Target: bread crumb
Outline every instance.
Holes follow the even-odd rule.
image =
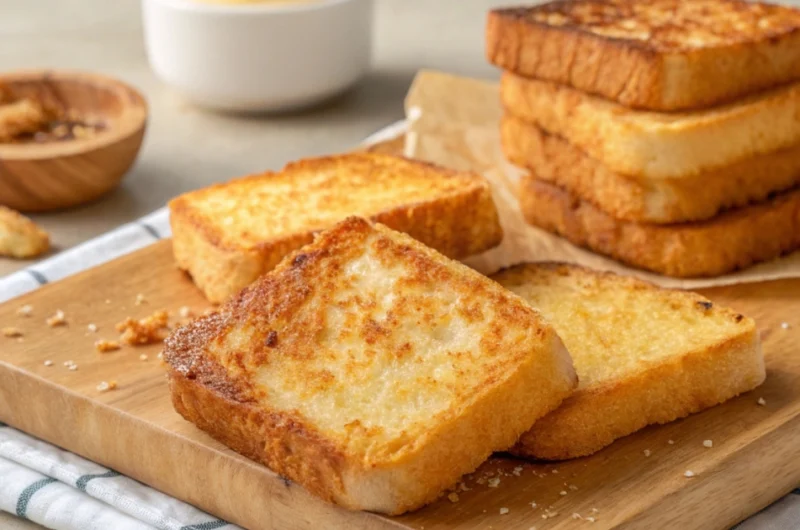
[[[168,314],[165,310],[160,310],[147,317],[137,320],[129,317],[116,325],[116,329],[121,333],[120,339],[123,343],[131,345],[143,345],[155,343],[163,341],[166,336],[168,329]]]
[[[60,309],[55,312],[54,315],[46,319],[46,322],[49,327],[54,327],[66,325],[67,323],[64,312]]]
[[[520,476],[523,470],[523,467],[521,466],[517,466],[512,470],[513,475],[518,476]]]
[[[684,476],[688,478],[691,478],[695,476],[695,473],[693,472],[694,471],[688,470],[684,472]]]
[[[505,515],[509,513],[509,509],[505,507],[501,507],[499,510],[500,515]]]
[[[556,469],[552,469],[551,472],[553,474],[558,474],[558,470]]]
[[[106,353],[114,351],[119,350],[121,347],[118,341],[114,341],[102,339],[98,339],[94,344],[96,350],[101,353]]]
[[[548,509],[541,515],[542,519],[548,519],[554,517],[558,515],[558,512],[554,511],[552,511]]]
[[[527,530],[538,530],[536,526],[532,526]]]
[[[463,492],[471,491],[472,488],[467,487],[465,483],[464,482],[460,482],[458,486],[458,489]]]
[[[670,445],[674,445],[675,442],[673,441],[675,440],[669,439],[667,443]]]
[[[48,367],[52,366],[53,365],[53,361],[51,360],[45,360],[43,364]]]
[[[599,510],[593,507],[594,508],[591,508],[590,512],[594,514],[600,513],[599,512]]]
[[[709,439],[703,441],[703,446],[707,448],[712,448],[713,446],[713,441]]]
[[[764,406],[766,405],[766,401],[763,397],[759,397],[758,401],[757,399],[757,404],[760,406]]]
[[[148,355],[146,354],[142,354],[139,356],[139,360],[142,361],[144,361],[148,360]]]
[[[23,335],[22,331],[20,329],[13,327],[7,327],[2,329],[2,334],[6,337],[13,338],[22,337]]]
[[[577,491],[578,489],[578,487],[574,485],[569,485],[568,488],[573,491]]]
[[[583,517],[578,513],[576,512],[571,515],[572,519],[577,520],[583,520]]]
[[[563,490],[559,492],[559,495],[564,496],[566,496],[568,494],[566,490]]]
[[[537,503],[534,501],[532,501],[528,504],[532,505],[530,506],[535,509],[537,507]]]
[[[179,310],[179,316],[182,318],[188,318],[192,316],[192,309],[187,306],[182,306]]]
[[[93,333],[97,332],[98,328],[94,323],[91,323],[87,325],[87,330],[89,333]]]
[[[27,304],[26,304],[17,309],[16,313],[18,316],[25,317],[29,317],[31,316],[33,311],[33,307],[31,305]]]
[[[161,361],[163,361],[163,352],[159,352],[157,356],[157,359]]]
[[[488,487],[492,488],[496,488],[498,487],[500,482],[500,478],[490,478],[488,481]]]
[[[651,451],[649,449],[645,449],[643,452],[644,456],[647,457],[651,456]]]
[[[111,300],[110,299],[106,299],[105,302],[105,304],[111,304]]]
[[[103,381],[99,384],[96,387],[99,392],[104,392],[116,389],[117,387],[117,382],[113,380],[109,382]]]
[[[139,306],[146,302],[146,300],[143,294],[140,293],[136,295],[136,298],[134,304],[137,306]]]
[[[597,518],[589,516],[591,517],[589,517],[585,518],[585,520],[591,523],[593,523],[597,520],[595,519]]]
[[[70,371],[74,371],[77,370],[78,366],[74,361],[70,360],[68,360],[63,363],[65,367],[67,367]]]
[[[448,499],[453,503],[457,503],[459,501],[459,497],[457,493],[456,492],[452,492],[448,495]]]
[[[790,324],[787,322],[782,322],[781,324],[781,328],[785,330],[789,329],[790,328]]]

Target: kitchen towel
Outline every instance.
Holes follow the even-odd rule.
[[[231,530],[239,528],[111,470],[0,423],[0,509],[54,530],[152,530]],[[163,208],[151,214],[37,264],[0,279],[0,302],[13,298],[40,286],[105,262],[148,245],[159,239],[171,236],[167,210]],[[736,526],[737,530],[787,530],[800,528],[800,488]],[[366,140],[365,145],[393,138],[405,130],[405,122],[398,122]]]

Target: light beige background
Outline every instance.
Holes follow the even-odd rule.
[[[483,59],[483,34],[485,11],[491,7],[508,3],[501,0],[376,0],[375,19],[374,69],[362,84],[347,94],[319,108],[292,115],[265,117],[234,117],[215,114],[192,107],[160,83],[149,70],[143,48],[139,1],[131,0],[0,0],[0,71],[39,67],[74,68],[97,71],[121,78],[142,90],[149,102],[151,119],[139,161],[117,191],[93,204],[73,210],[34,217],[52,234],[57,250],[68,248],[164,205],[168,199],[184,191],[251,172],[279,168],[287,161],[306,156],[328,153],[352,147],[369,134],[403,116],[402,100],[415,72],[424,66],[484,78],[498,75]],[[0,259],[0,276],[29,263]]]

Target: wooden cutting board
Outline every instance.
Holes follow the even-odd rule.
[[[594,456],[558,464],[534,464],[502,456],[494,457],[464,481],[468,491],[459,491],[457,503],[445,498],[415,513],[395,518],[346,511],[318,500],[301,487],[228,450],[185,421],[172,410],[163,368],[157,358],[160,346],[126,347],[113,353],[99,354],[92,345],[98,338],[115,339],[114,324],[129,316],[140,318],[164,307],[176,315],[182,305],[201,313],[208,305],[190,281],[173,266],[169,241],[163,241],[105,265],[42,288],[0,306],[0,327],[14,326],[23,331],[22,339],[0,337],[0,420],[114,469],[226,519],[251,529],[381,528],[458,529],[666,528],[697,529],[727,528],[800,485],[800,279],[703,290],[708,297],[757,319],[762,335],[768,370],[767,382],[759,389],[710,410],[664,426],[652,427],[619,441]],[[44,320],[61,309],[69,325],[50,328]],[[118,389],[100,393],[98,383],[115,380]],[[31,317],[17,316],[16,310],[27,303],[33,308]],[[77,364],[77,371],[63,366],[67,360]],[[98,327],[96,334],[86,331],[90,322]],[[696,473],[692,479],[683,475],[688,469]],[[713,441],[711,449],[703,446],[704,439]]]

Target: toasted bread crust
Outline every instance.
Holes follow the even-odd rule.
[[[670,225],[655,225],[636,223],[614,219],[589,203],[581,200],[563,189],[528,175],[522,178],[519,195],[522,212],[529,223],[562,236],[574,244],[611,257],[633,266],[674,277],[702,277],[719,275],[775,258],[800,247],[800,190],[794,189],[760,203],[726,212],[708,221]]]
[[[474,469],[493,451],[509,448],[534,421],[556,407],[578,384],[570,359],[556,333],[523,301],[467,267],[446,258],[405,235],[354,217],[319,235],[315,242],[298,250],[215,312],[175,331],[166,341],[164,356],[170,367],[171,389],[176,410],[221,442],[304,486],[325,499],[349,508],[399,514],[432,501],[463,474]],[[376,360],[410,317],[423,335],[431,335],[437,322],[424,305],[437,303],[434,297],[411,295],[413,288],[432,284],[461,293],[451,311],[472,322],[483,322],[479,304],[487,304],[493,312],[486,331],[476,334],[469,353],[454,349],[447,357],[461,377],[469,373],[473,354],[494,360],[475,386],[442,382],[428,373],[425,385],[432,385],[431,396],[447,387],[454,397],[424,425],[409,423],[397,437],[382,438],[387,426],[373,418],[349,422],[343,427],[321,427],[328,420],[314,415],[315,407],[301,413],[302,404],[287,408],[269,382],[274,375],[288,392],[322,392],[334,387],[354,400],[368,371],[360,366],[367,361],[335,353],[327,341],[362,344],[357,355]],[[353,289],[344,272],[364,255],[365,247],[379,253],[374,259],[388,267],[408,267],[411,272],[401,278],[404,291],[391,293],[400,299],[384,317],[372,316],[386,292],[372,300],[367,282],[387,280],[360,273],[355,301],[365,319],[349,313],[347,329],[329,329],[328,310],[349,311],[336,297],[338,290]],[[411,343],[386,353],[394,366],[416,354]],[[509,346],[503,337],[510,329],[520,333],[520,341]],[[346,400],[340,410],[360,410]],[[291,370],[285,373],[275,367],[284,361]],[[321,365],[329,372],[324,376],[315,369]],[[416,385],[413,392],[426,390]]]
[[[535,172],[537,177],[566,189],[614,218],[628,221],[661,224],[676,223],[710,219],[721,211],[766,199],[772,193],[789,189],[800,183],[800,145],[765,155],[761,155],[686,179],[634,179],[615,173],[565,140],[507,113],[501,121],[501,140],[505,155],[512,163]]]
[[[626,1],[588,0],[575,2],[557,1],[530,8],[497,9],[489,13],[486,31],[486,54],[491,63],[520,75],[553,81],[614,100],[628,107],[661,111],[704,108],[800,78],[800,15],[797,10],[782,6],[734,1],[704,0],[713,10],[704,14],[701,3],[670,0],[640,3]],[[724,11],[741,21],[743,29],[725,26]],[[712,38],[706,43],[693,42],[697,37],[687,33],[698,29]],[[670,9],[670,16],[665,20],[653,19],[664,9]],[[593,15],[584,17],[580,11],[588,9]]]
[[[495,247],[502,239],[502,231],[488,183],[476,174],[453,171],[430,164],[376,153],[355,153],[300,161],[288,164],[281,173],[249,176],[178,197],[169,203],[173,238],[173,249],[178,266],[188,272],[210,302],[221,302],[276,266],[288,253],[311,241],[319,228],[291,229],[253,245],[226,236],[220,219],[199,212],[195,205],[197,194],[224,196],[229,186],[250,187],[269,186],[271,180],[292,175],[299,184],[306,178],[313,178],[322,171],[358,163],[387,170],[394,168],[394,173],[413,173],[415,177],[424,176],[434,181],[438,179],[457,184],[458,190],[431,194],[427,200],[397,205],[370,215],[370,219],[406,233],[452,258],[462,258]],[[338,186],[348,189],[347,175],[341,174]],[[269,223],[275,212],[264,211],[262,222]]]
[[[800,143],[800,83],[795,83],[749,97],[730,104],[702,111],[666,114],[632,110],[617,104],[556,83],[525,78],[506,72],[501,79],[500,89],[502,102],[507,112],[563,138],[615,172],[636,179],[674,179],[695,177],[705,172],[726,167],[758,155],[792,147]]]
[[[702,312],[704,317],[725,319],[735,323],[736,333],[709,347],[685,352],[639,372],[620,379],[580,388],[557,409],[537,422],[532,429],[522,436],[511,452],[518,455],[542,459],[559,460],[589,455],[608,445],[616,439],[632,433],[648,425],[666,423],[721,403],[761,384],[765,378],[763,357],[754,321],[729,309],[720,307],[694,293],[662,289],[636,279],[565,264],[552,263],[521,264],[493,275],[493,279],[506,286],[524,282],[526,275],[542,275],[546,279],[550,275],[570,276],[581,282],[587,278],[610,285],[612,289],[633,291],[656,290],[678,310]],[[614,308],[622,313],[626,308]]]

